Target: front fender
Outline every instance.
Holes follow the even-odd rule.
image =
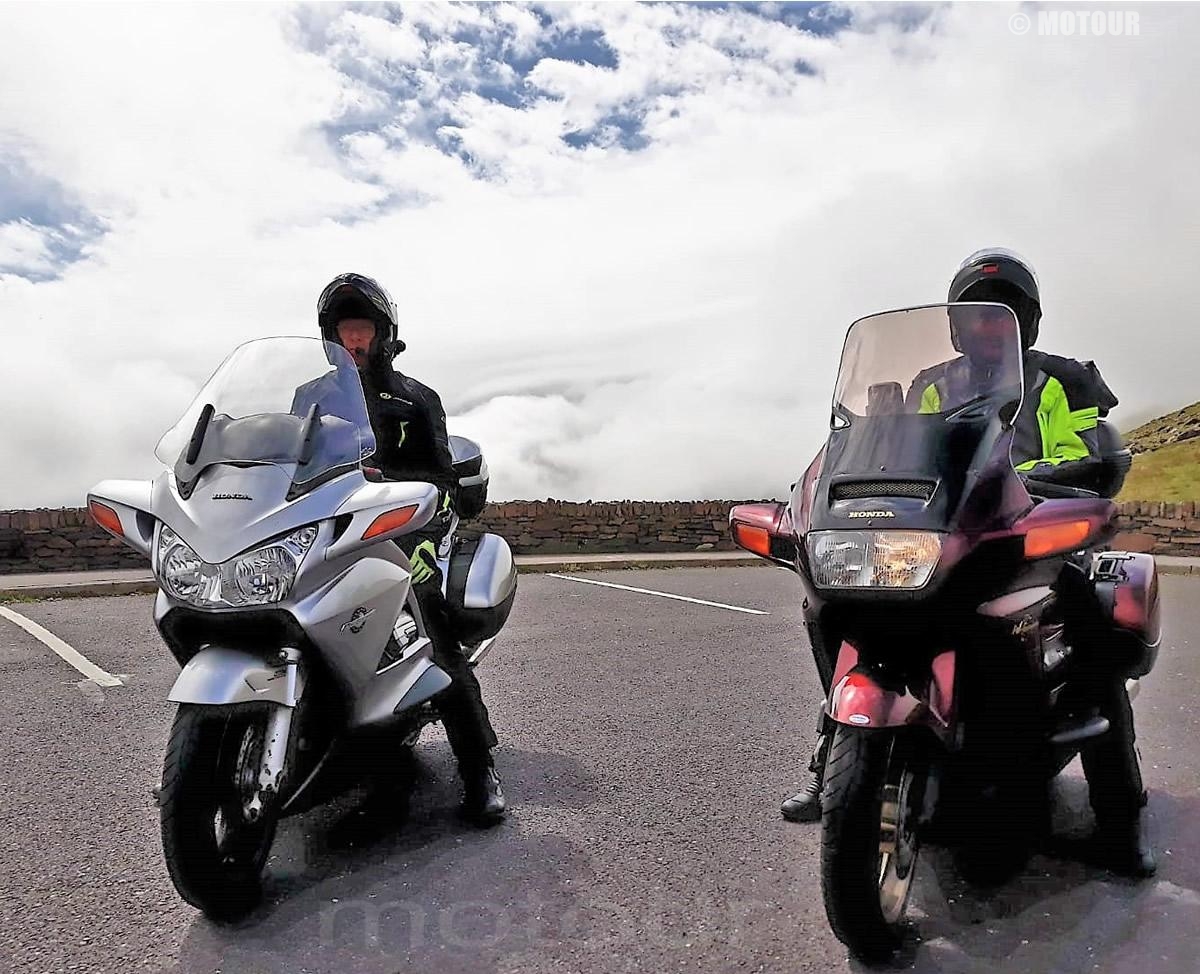
[[[955,733],[955,705],[954,696],[955,654],[949,650],[934,658],[927,678],[920,681],[920,689],[914,689],[912,682],[897,679],[882,666],[861,664],[857,650],[850,643],[843,643],[836,666],[826,711],[829,718],[838,723],[861,729],[898,728],[916,725],[928,726],[943,741],[950,742]]]
[[[239,650],[210,645],[198,653],[183,667],[170,692],[168,700],[181,704],[222,705],[255,702],[266,702],[294,708],[303,690],[303,679],[296,664],[289,665]]]

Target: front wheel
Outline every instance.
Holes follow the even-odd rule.
[[[822,804],[823,813],[821,867],[824,904],[833,933],[856,955],[867,961],[886,960],[901,943],[904,931],[903,916],[915,873],[919,848],[916,824],[925,776],[908,757],[902,741],[892,734],[866,734],[840,725],[835,731],[827,761]]]
[[[255,909],[261,897],[261,874],[273,842],[278,816],[277,804],[270,800],[256,817],[247,813],[248,798],[254,793],[266,736],[269,711],[259,707],[216,707],[181,704],[173,724],[165,758],[160,799],[160,821],[164,857],[172,882],[183,899],[217,921],[234,921]]]

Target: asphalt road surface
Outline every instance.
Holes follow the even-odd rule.
[[[457,819],[458,786],[444,736],[431,727],[418,747],[420,774],[409,794],[360,792],[282,824],[268,869],[266,904],[237,928],[214,926],[177,898],[164,870],[152,798],[172,711],[165,699],[176,669],[152,628],[148,596],[12,605],[125,683],[109,690],[88,683],[32,636],[0,618],[0,972],[364,972],[787,972],[858,969],[828,930],[820,899],[817,828],[782,822],[778,803],[797,782],[811,742],[816,680],[799,629],[795,579],[770,567],[602,573],[591,578],[766,611],[758,615],[545,576],[524,576],[510,627],[479,673],[501,742],[496,758],[513,811],[505,825],[481,833]],[[1059,853],[1036,856],[1017,879],[989,897],[961,886],[940,850],[926,850],[912,900],[916,934],[895,967],[926,972],[1173,974],[1200,970],[1200,794],[1198,787],[1200,583],[1188,578],[1165,578],[1167,642],[1136,706],[1161,872],[1143,884],[1120,881],[1068,854],[1091,821],[1077,764],[1058,787]]]

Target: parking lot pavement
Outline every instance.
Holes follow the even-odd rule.
[[[787,573],[759,567],[523,576],[511,624],[479,673],[501,742],[496,761],[514,812],[503,826],[483,833],[466,828],[456,819],[457,784],[444,736],[431,728],[419,744],[420,775],[411,794],[354,794],[282,825],[268,872],[266,905],[238,929],[213,926],[179,901],[165,875],[152,800],[172,711],[165,696],[177,670],[153,629],[149,596],[35,602],[12,607],[121,681],[101,688],[20,627],[0,618],[0,810],[0,970],[15,972],[97,971],[260,972],[400,972],[824,971],[847,963],[824,920],[817,869],[818,830],[781,821],[777,804],[798,781],[810,746],[817,685],[799,626],[796,580]],[[1200,821],[1196,638],[1200,589],[1193,578],[1165,578],[1166,644],[1136,706],[1161,868],[1157,879],[1138,885],[1119,882],[1077,861],[1037,856],[1018,879],[989,897],[962,888],[936,849],[923,859],[913,902],[919,937],[900,966],[927,972],[1088,972],[1152,974],[1192,970],[1200,917]],[[1065,833],[1087,826],[1086,795],[1076,769],[1069,769],[1059,789],[1059,820]]]

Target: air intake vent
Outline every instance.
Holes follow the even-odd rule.
[[[927,501],[932,497],[936,484],[928,481],[896,481],[872,480],[868,481],[842,482],[834,484],[831,489],[831,500],[836,501],[874,498],[903,497],[914,498]]]

